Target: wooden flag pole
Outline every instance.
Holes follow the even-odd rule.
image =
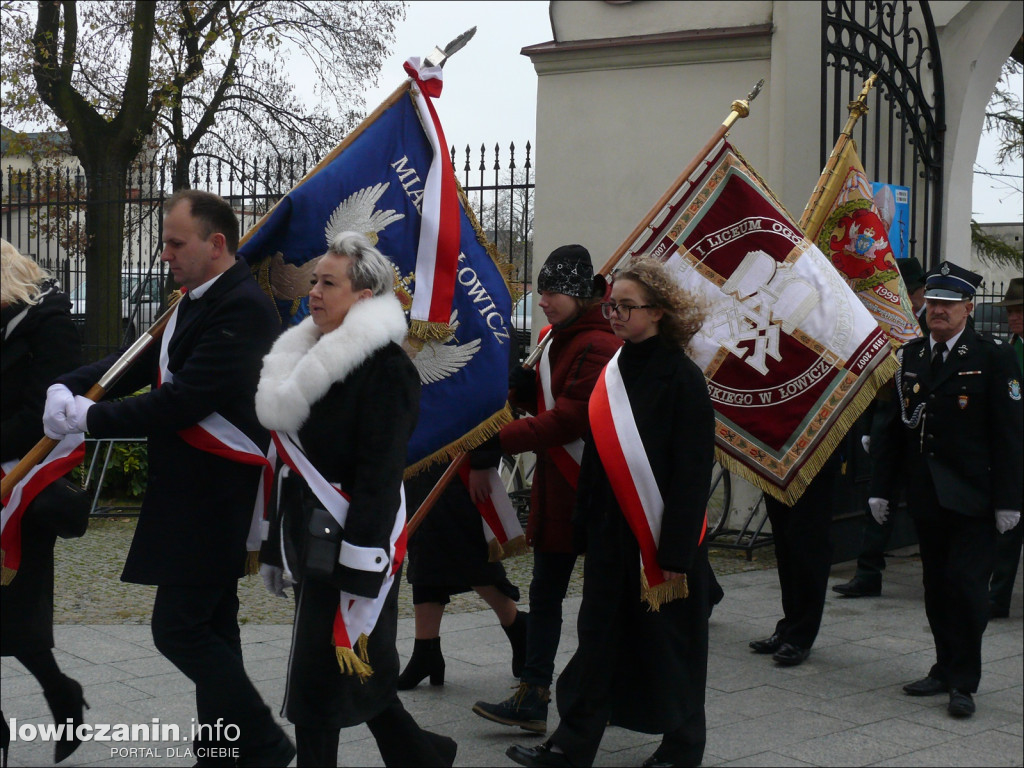
[[[852,139],[852,132],[857,121],[869,111],[865,101],[877,78],[877,73],[872,73],[864,83],[858,98],[848,104],[849,117],[839,136],[799,222],[799,226],[805,233],[817,230],[823,224],[820,220],[823,214],[819,210],[821,200],[835,173],[836,168],[848,144]]]
[[[98,383],[94,384],[84,396],[94,402],[99,401],[121,376],[141,355],[153,342],[160,338],[181,295],[177,293],[171,296],[168,309],[154,322],[152,326],[135,341],[108,370]],[[0,498],[6,499],[14,488],[36,465],[47,457],[59,441],[44,436],[0,482]]]
[[[731,105],[731,111],[710,139],[686,167],[669,188],[659,199],[613,254],[598,273],[607,276],[617,265],[632,244],[693,173],[701,162],[724,137],[737,120],[746,117],[749,113],[749,104],[759,93],[764,82],[763,78],[754,87],[744,100],[734,100]]]

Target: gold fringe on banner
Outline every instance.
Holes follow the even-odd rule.
[[[442,323],[419,320],[411,320],[408,334],[412,337],[426,341],[433,340],[443,341],[449,339],[452,335],[452,329],[448,323]]]
[[[897,358],[892,354],[876,368],[864,383],[860,391],[843,411],[830,431],[828,437],[819,444],[784,491],[780,488],[745,464],[740,462],[719,448],[715,448],[716,458],[724,468],[789,506],[794,505],[864,411],[874,399],[879,389],[891,380],[899,366]]]
[[[654,587],[650,587],[643,569],[641,569],[641,578],[642,582],[641,593],[641,600],[647,603],[650,611],[659,611],[662,605],[677,599],[685,599],[689,597],[688,581],[685,573],[681,577],[666,581]]]
[[[430,455],[406,468],[404,475],[405,479],[409,479],[434,464],[440,462],[450,463],[459,454],[470,451],[500,431],[501,427],[513,420],[512,413],[507,403],[504,407],[469,432]]]
[[[355,650],[350,648],[336,647],[336,655],[342,674],[354,676],[358,677],[363,683],[373,675],[373,668],[366,662],[359,658]]]
[[[258,574],[260,568],[259,555],[259,551],[247,551],[246,557],[245,570],[244,572],[246,576],[252,576]]]

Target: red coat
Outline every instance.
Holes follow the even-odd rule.
[[[538,456],[532,486],[530,515],[526,534],[528,542],[541,552],[573,553],[571,520],[575,503],[575,490],[557,469],[547,450],[585,437],[589,433],[588,402],[600,372],[622,343],[612,332],[608,321],[602,317],[599,306],[593,306],[567,327],[552,331],[555,335],[550,342],[551,380],[554,407],[540,415],[515,420],[500,430],[502,451],[513,454],[534,450]],[[512,401],[514,405],[533,413],[537,412],[537,403]]]

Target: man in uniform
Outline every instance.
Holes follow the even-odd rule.
[[[256,420],[254,401],[262,360],[281,327],[275,307],[236,256],[240,226],[229,203],[208,191],[186,190],[174,194],[165,205],[162,258],[179,284],[187,289],[159,343],[152,344],[99,403],[81,396],[116,362],[117,355],[69,373],[48,389],[43,426],[49,437],[87,431],[97,438],[148,436],[148,486],[121,580],[157,586],[151,625],[155,647],[195,684],[197,714],[193,745],[198,765],[281,766],[289,764],[296,752],[244,671],[238,623],[237,579],[245,572],[247,538],[256,509],[261,468],[256,462],[268,448],[269,434]],[[148,392],[114,400],[150,385]]]
[[[994,561],[997,535],[1019,524],[1024,476],[1020,374],[1008,347],[976,333],[967,323],[981,276],[946,261],[927,278],[925,297],[929,336],[906,343],[898,354],[902,365],[896,376],[896,403],[872,453],[882,470],[872,475],[870,509],[880,523],[887,517],[895,473],[905,472],[909,512],[917,530],[922,562],[925,608],[936,647],[936,661],[926,677],[903,688],[909,696],[949,695],[948,712],[955,717],[968,717],[976,711],[972,695],[977,690],[981,673],[981,640],[989,618],[988,587]]]
[[[853,578],[846,583],[834,585],[831,590],[847,598],[873,597],[881,595],[882,573],[885,568],[885,551],[895,524],[895,515],[889,515],[884,524],[878,524],[869,512],[864,519],[862,548],[857,560],[857,569]],[[925,319],[925,273],[916,256],[895,261],[904,283],[915,315],[923,333],[928,334]],[[893,390],[891,385],[880,391],[870,419],[870,434],[861,438],[865,452],[871,454],[871,442],[877,431],[884,425],[885,415],[892,404]],[[896,477],[897,483],[886,496],[894,506],[898,503],[903,487],[903,475]],[[877,462],[873,461],[873,472],[882,469]]]
[[[990,610],[991,618],[1005,618],[1009,616],[1010,603],[1019,563],[1024,545],[1024,525],[1017,525],[1004,535],[997,538],[996,559],[990,587]],[[1018,373],[1024,375],[1024,278],[1016,277],[1011,280],[1003,300],[994,306],[1006,307],[1010,334],[1007,342],[1014,353],[1018,368]]]

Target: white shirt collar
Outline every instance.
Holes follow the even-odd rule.
[[[192,300],[199,300],[209,289],[224,273],[222,272],[194,289],[187,291]]]
[[[946,346],[947,352],[952,351],[960,337],[966,328],[966,324],[958,333],[945,342]],[[933,336],[929,335],[929,344],[931,353],[934,354],[934,349],[937,342]]]

